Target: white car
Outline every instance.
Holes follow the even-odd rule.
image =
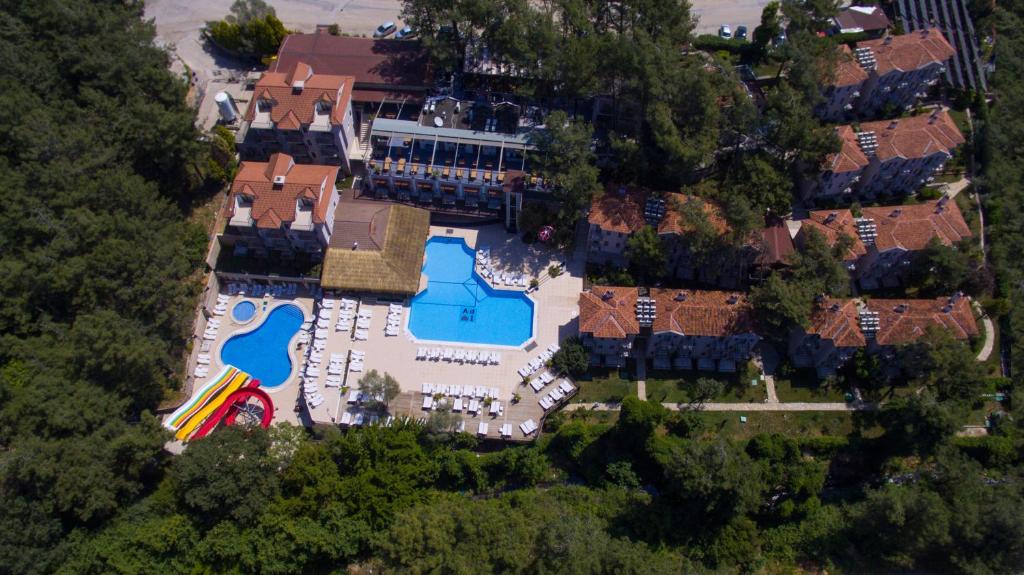
[[[731,29],[729,25],[722,25],[719,30],[719,37],[726,39],[732,39],[732,33]]]
[[[405,39],[413,38],[416,34],[416,33],[411,26],[406,25],[396,33],[395,38],[400,40]]]
[[[395,32],[397,28],[396,23],[389,21],[384,23],[377,27],[373,34],[374,38],[383,38]]]

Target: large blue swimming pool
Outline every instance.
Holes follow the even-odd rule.
[[[520,291],[496,290],[487,284],[474,270],[475,255],[462,238],[432,237],[426,243],[426,260],[422,271],[428,278],[428,287],[412,299],[409,323],[409,329],[417,339],[509,346],[520,346],[532,338],[534,303]]]
[[[279,386],[287,380],[292,368],[291,361],[288,351],[288,344],[304,322],[303,312],[297,305],[285,304],[273,309],[260,325],[252,331],[231,337],[223,346],[221,352],[222,363],[232,365],[261,381],[261,387],[272,388]]]

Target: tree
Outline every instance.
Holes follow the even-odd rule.
[[[365,393],[369,398],[367,401],[367,408],[382,411],[386,411],[391,401],[398,396],[401,390],[400,386],[396,379],[386,372],[382,375],[375,370],[371,370],[360,378],[358,383],[359,389]]]
[[[559,350],[555,352],[551,361],[553,366],[561,373],[567,373],[573,376],[580,376],[586,373],[589,366],[590,355],[578,337],[573,336],[562,341]]]
[[[804,235],[803,248],[791,256],[791,264],[793,281],[805,286],[814,294],[825,294],[838,297],[848,295],[850,286],[850,275],[844,263],[853,240],[848,236],[842,235],[830,246],[824,236],[816,230],[810,228]]]
[[[839,141],[832,129],[821,125],[813,115],[811,107],[806,103],[803,96],[786,82],[781,82],[767,95],[765,110],[766,132],[766,143],[783,166],[793,166],[798,160],[807,171],[816,172],[828,154],[837,152],[839,148]]]
[[[277,17],[274,9],[263,0],[236,0],[232,5],[229,13],[222,21],[208,21],[202,33],[223,49],[251,57],[260,58],[275,54],[288,33],[283,24]]]
[[[973,271],[970,255],[965,251],[944,245],[937,237],[929,241],[928,245],[915,257],[907,278],[908,286],[916,287],[922,297],[933,297],[955,293],[966,286]]]
[[[691,396],[691,404],[700,405],[707,401],[723,394],[725,389],[724,385],[720,380],[704,377],[700,377],[693,384]]]
[[[762,11],[760,25],[756,27],[752,35],[752,43],[763,53],[772,41],[782,30],[779,14],[781,6],[780,1],[774,0],[766,4]]]
[[[457,432],[459,424],[462,420],[462,416],[451,411],[450,407],[446,405],[434,410],[427,419],[426,424],[427,433],[435,440],[440,441],[449,438]]]
[[[794,187],[793,182],[785,170],[776,168],[766,157],[759,155],[746,155],[741,158],[739,166],[728,173],[729,187],[735,190],[730,196],[745,198],[756,212],[763,217],[767,213],[780,217],[789,213],[793,198],[792,191]]]
[[[184,454],[176,460],[170,475],[174,493],[182,508],[190,512],[196,521],[211,527],[222,520],[229,519],[243,523],[253,521],[263,512],[265,503],[278,493],[278,483],[268,456],[270,442],[267,432],[259,428],[250,430],[229,426],[203,439],[192,442]]]
[[[645,226],[630,236],[626,242],[625,255],[629,258],[631,266],[639,277],[643,279],[643,283],[663,277],[666,272],[667,258],[660,237],[655,229],[651,226]]]
[[[803,286],[783,280],[780,274],[773,273],[761,284],[751,291],[750,300],[765,335],[773,341],[785,343],[788,339],[790,330],[795,327],[807,327],[810,323],[811,306],[814,296]]]
[[[955,407],[937,400],[933,393],[927,390],[920,394],[893,400],[885,403],[879,415],[879,422],[886,431],[885,439],[896,452],[930,454],[939,446],[952,437],[959,427],[963,414],[958,412]]]
[[[916,342],[900,349],[897,358],[900,365],[912,385],[931,389],[939,401],[972,401],[978,397],[985,385],[985,370],[982,364],[978,362],[970,348],[962,342],[957,340],[946,330],[935,328],[929,328],[924,335]]]
[[[591,147],[592,127],[580,119],[570,119],[564,112],[555,110],[546,119],[546,129],[534,131],[531,137],[536,149],[530,153],[530,161],[553,189],[553,197],[561,203],[558,216],[560,226],[566,229],[573,229],[584,208],[589,205],[593,196],[600,188],[597,177],[599,172],[594,163],[594,155]]]

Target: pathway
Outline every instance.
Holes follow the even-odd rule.
[[[986,315],[982,315],[982,321],[985,332],[985,340],[983,345],[977,356],[977,361],[987,361],[993,352],[995,337],[994,339],[995,329],[992,320]],[[975,308],[980,312],[980,306],[974,301]]]
[[[767,403],[772,404],[778,404],[779,402],[775,387],[774,376],[765,374],[763,380],[765,384],[766,388],[767,396]]]
[[[646,391],[646,362],[642,359],[637,359],[637,366],[636,374],[637,380],[637,391],[639,399],[645,401],[647,400]]]
[[[875,405],[871,403],[861,402],[850,403],[802,402],[778,403],[706,403],[693,409],[703,411],[723,411],[738,412],[749,411],[753,412],[792,411],[861,411],[874,409]],[[566,406],[564,410],[571,411],[586,409],[592,409],[596,411],[618,411],[622,405],[618,403],[574,403]],[[674,411],[683,411],[691,408],[687,404],[663,403],[664,408]]]

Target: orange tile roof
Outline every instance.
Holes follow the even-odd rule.
[[[866,340],[859,326],[858,301],[854,299],[846,299],[826,298],[816,304],[810,318],[810,325],[805,331],[809,334],[819,335],[823,339],[833,340],[835,347],[862,347],[866,345]]]
[[[650,194],[644,190],[632,189],[623,194],[616,191],[608,191],[592,201],[587,222],[600,226],[602,230],[627,234],[633,233],[643,228],[646,224],[644,213],[645,204]],[[658,234],[670,233],[677,234],[686,231],[680,222],[680,206],[690,201],[700,201],[704,212],[713,226],[721,233],[727,232],[729,228],[718,206],[706,200],[685,194],[668,192],[663,194],[666,200],[666,214],[658,226]]]
[[[878,142],[877,157],[881,162],[894,158],[923,158],[938,152],[950,153],[958,146],[964,143],[965,139],[951,116],[945,108],[933,112],[896,120],[889,120],[861,123],[860,131],[874,131]]]
[[[836,134],[841,143],[840,151],[829,155],[826,159],[824,169],[837,173],[842,173],[860,170],[869,165],[869,160],[861,149],[857,140],[856,133],[850,125],[843,125],[836,128]]]
[[[342,123],[352,95],[354,80],[352,76],[317,74],[309,65],[299,62],[289,73],[269,72],[264,73],[255,86],[254,95],[244,117],[251,122],[256,116],[259,101],[270,101],[270,119],[278,129],[296,130],[302,125],[309,125],[314,121],[316,104],[321,101],[332,104],[330,119],[331,125],[337,125]],[[303,83],[301,90],[294,87],[297,80]]]
[[[855,59],[852,50],[844,44],[839,49],[840,54],[835,69],[835,78],[831,85],[838,87],[843,87],[860,84],[868,78],[868,74]]]
[[[579,332],[591,334],[595,337],[620,339],[639,333],[639,324],[636,319],[635,307],[638,294],[637,288],[595,286],[589,291],[580,292],[579,301]]]
[[[850,260],[858,258],[866,253],[867,249],[858,236],[853,216],[849,209],[844,210],[816,210],[810,212],[808,218],[801,222],[801,231],[806,234],[806,230],[813,229],[822,234],[827,243],[831,246],[836,244],[842,235],[848,236],[854,241],[844,259]]]
[[[272,154],[268,162],[242,162],[232,185],[227,210],[228,218],[233,214],[236,196],[241,194],[253,198],[251,217],[260,228],[278,228],[284,223],[289,223],[295,220],[296,202],[299,198],[309,198],[314,200],[313,223],[324,223],[328,211],[331,193],[339,171],[339,166],[295,164],[291,156],[282,153]],[[285,176],[285,184],[276,186],[273,180],[277,176]]]
[[[753,320],[752,307],[745,296],[733,292],[706,290],[651,289],[651,295],[657,302],[655,320],[653,326],[653,332],[674,332],[689,336],[725,337],[745,334],[753,331]]]
[[[914,71],[934,63],[945,62],[956,54],[954,49],[937,28],[929,28],[901,35],[856,43],[857,48],[871,48],[877,63],[876,71],[879,76],[895,70],[903,72]]]
[[[929,327],[938,327],[948,331],[956,338],[963,340],[978,334],[978,328],[968,299],[965,295],[923,300],[872,299],[866,303],[867,308],[879,314],[879,330],[874,338],[880,345],[897,345],[911,343],[921,337]]]
[[[876,245],[880,251],[895,248],[900,248],[911,251],[924,249],[932,238],[938,238],[943,244],[948,246],[972,235],[955,201],[942,199],[914,205],[863,208],[863,216],[874,220],[877,230]]]

